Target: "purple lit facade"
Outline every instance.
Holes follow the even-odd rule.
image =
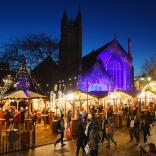
[[[132,66],[131,45],[130,40],[128,40],[128,53],[124,50],[116,39],[115,39],[110,42],[104,46],[92,52],[83,58],[81,66],[81,72],[78,79],[77,88],[84,92],[105,91],[109,91],[118,90],[130,92],[134,90],[133,80],[134,76],[133,65]]]

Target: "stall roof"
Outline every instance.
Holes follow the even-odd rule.
[[[143,89],[146,91],[150,91],[154,93],[155,95],[156,93],[156,81],[151,81],[150,83],[146,85]]]
[[[89,92],[89,94],[96,96],[98,98],[103,98],[108,96],[108,91],[96,91],[92,92]],[[115,91],[114,92],[123,94],[128,96],[132,96],[130,97],[134,96],[134,93],[131,93],[124,91],[117,90]]]
[[[2,100],[9,99],[27,99],[42,98],[47,98],[47,97],[37,93],[30,91],[26,90],[28,91],[19,90],[18,91],[12,92],[2,96],[0,99]]]
[[[108,95],[108,91],[92,91],[88,93],[98,98],[102,98]]]
[[[81,93],[81,97],[86,96],[84,97],[88,96],[88,99],[97,99],[97,95],[96,97],[95,95],[90,93],[89,91],[89,93],[81,91],[77,91],[80,93]]]

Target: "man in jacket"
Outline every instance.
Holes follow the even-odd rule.
[[[84,148],[85,144],[84,140],[85,142],[84,137],[85,139],[85,132],[84,125],[82,121],[82,117],[81,119],[80,117],[78,123],[79,121],[78,125],[79,123],[78,128],[77,142],[77,147],[76,156],[80,155],[79,154],[80,147],[81,149],[82,147],[83,152],[85,152]]]
[[[66,145],[63,143],[64,133],[65,128],[64,119],[64,114],[61,114],[61,118],[58,120],[57,127],[58,131],[60,135],[60,138],[56,140],[56,142],[54,144],[54,149],[56,147],[57,143],[61,142],[61,145],[62,147]]]

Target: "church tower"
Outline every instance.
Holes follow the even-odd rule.
[[[61,36],[59,54],[59,63],[61,71],[63,77],[70,77],[74,76],[78,74],[80,64],[82,55],[82,19],[81,12],[79,11],[75,20],[73,20],[69,19],[66,12],[64,12],[61,22]]]

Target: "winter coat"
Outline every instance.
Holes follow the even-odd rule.
[[[85,130],[82,122],[80,122],[78,128],[77,142],[77,144],[79,144],[83,145],[85,136],[85,132],[84,134]]]
[[[96,130],[92,129],[89,136],[89,140],[88,144],[91,149],[91,150],[95,150],[98,149],[98,144],[100,141],[100,137],[98,131],[99,130]]]

